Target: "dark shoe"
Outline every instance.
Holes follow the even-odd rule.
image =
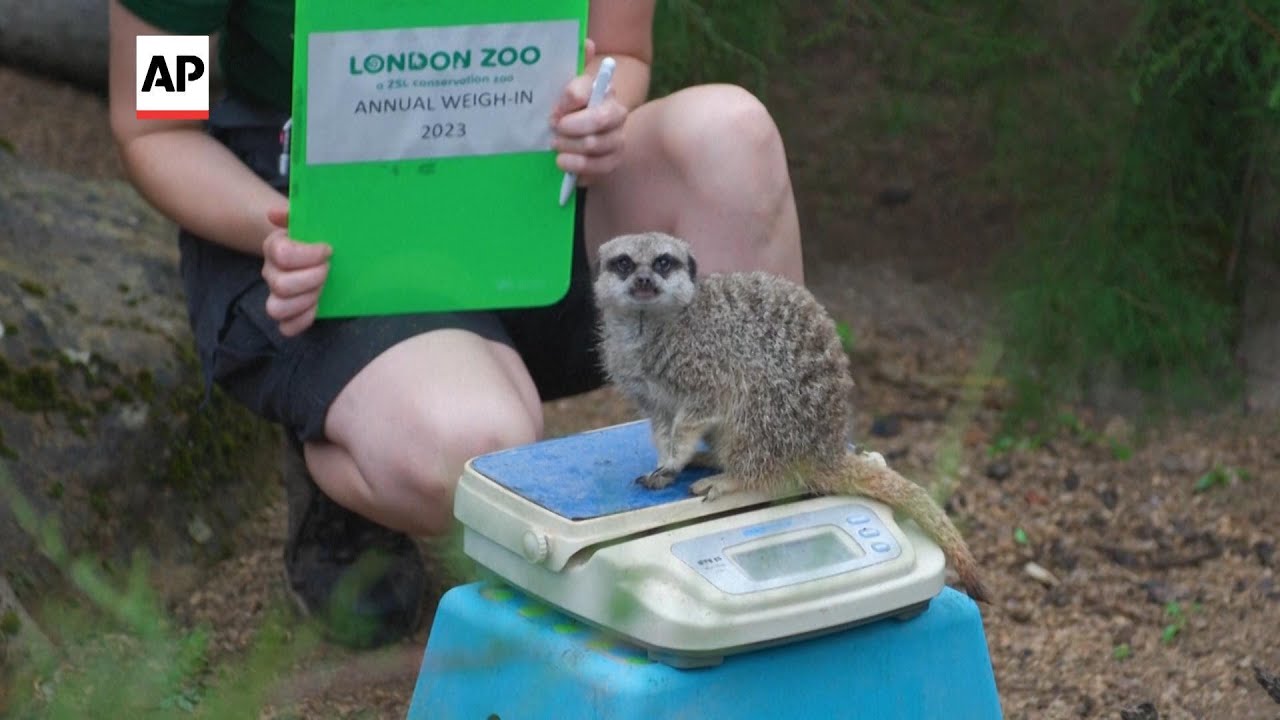
[[[419,626],[426,583],[424,561],[410,537],[379,525],[333,502],[317,487],[306,468],[300,444],[290,435],[284,454],[283,472],[288,502],[288,533],[283,554],[287,586],[304,614],[318,618],[332,642],[360,648],[378,647],[412,634]]]

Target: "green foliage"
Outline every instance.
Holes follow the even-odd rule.
[[[21,629],[21,621],[16,612],[10,610],[0,616],[0,636],[15,637]]]
[[[1163,627],[1161,633],[1161,642],[1167,645],[1172,644],[1186,627],[1187,621],[1187,613],[1179,601],[1171,601],[1165,604],[1164,612],[1169,621]],[[1201,603],[1195,603],[1190,607],[1190,612],[1195,613],[1202,609]]]
[[[21,527],[39,543],[40,551],[64,573],[84,601],[49,601],[38,610],[45,627],[56,632],[49,645],[32,641],[8,660],[19,659],[15,665],[1,665],[0,686],[1,712],[15,719],[109,717],[150,718],[192,717],[225,718],[258,717],[274,682],[316,644],[317,637],[305,627],[294,627],[282,609],[266,620],[248,657],[219,665],[212,662],[209,627],[182,628],[170,619],[149,585],[150,569],[146,556],[138,553],[122,578],[105,573],[91,557],[73,557],[68,551],[55,524],[39,515],[12,483],[4,466],[0,463],[0,494]],[[15,620],[4,622],[4,634],[22,638]]]
[[[973,424],[983,399],[995,377],[994,371],[1002,352],[1001,344],[988,338],[982,345],[971,369],[966,373],[959,398],[949,412],[945,427],[945,433],[940,444],[935,462],[936,480],[930,485],[930,494],[939,505],[946,505],[959,482],[963,456],[963,437],[965,430]]]
[[[1020,237],[997,270],[998,294],[1006,340],[1005,368],[1015,397],[1008,432],[1055,424],[1059,408],[1119,388],[1143,390],[1149,411],[1179,409],[1232,394],[1240,385],[1232,359],[1248,204],[1259,169],[1276,167],[1280,115],[1280,11],[1275,4],[1212,3],[1201,0],[1124,0],[1112,4],[1021,3],[1010,0],[874,0],[868,3],[836,3],[849,19],[866,27],[875,45],[866,50],[886,88],[879,114],[884,135],[915,131],[926,123],[939,131],[951,117],[988,131],[975,137],[991,158],[971,193],[1008,199],[1016,213]]]
[[[1199,478],[1193,486],[1194,491],[1198,493],[1207,491],[1217,487],[1225,487],[1237,481],[1246,481],[1249,477],[1248,472],[1237,468],[1224,467],[1215,465],[1214,467]]]
[[[1280,128],[1275,98],[1280,66],[1280,44],[1254,24],[1243,5],[1193,2],[1147,2],[1133,24],[1135,39],[1120,50],[1105,100],[1112,110],[1091,118],[1080,113],[1063,117],[1069,123],[1102,122],[1119,162],[1107,172],[1093,194],[1084,185],[1060,187],[1086,203],[1066,197],[1039,214],[1035,235],[1010,266],[1007,302],[1020,414],[1043,419],[1058,402],[1077,400],[1094,387],[1116,384],[1145,390],[1154,410],[1178,409],[1208,398],[1230,396],[1239,386],[1231,354],[1237,329],[1238,262],[1255,165],[1275,152],[1259,143]],[[1116,102],[1120,79],[1127,79],[1130,104]]]
[[[839,321],[836,325],[836,330],[841,342],[843,350],[847,353],[852,353],[855,347],[856,343],[855,333],[847,323]]]
[[[1126,461],[1132,458],[1133,452],[1132,448],[1127,445],[1112,440],[1108,440],[1113,455],[1117,460]]]
[[[987,453],[988,457],[997,457],[1021,450],[1027,450],[1039,447],[1039,441],[1028,436],[1017,436],[1010,434],[1000,434],[988,448]]]
[[[73,372],[80,371],[62,357],[56,362],[47,362],[27,367],[17,367],[10,364],[4,357],[0,357],[0,406],[9,405],[20,412],[59,412],[65,415],[75,431],[84,433],[84,422],[91,414],[91,410],[76,399],[73,394],[65,389],[65,379]]]
[[[1146,30],[1146,39],[1140,49],[1145,61],[1140,67],[1130,93],[1138,104],[1154,90],[1157,97],[1180,96],[1183,91],[1197,88],[1197,83],[1229,78],[1234,84],[1223,91],[1244,101],[1238,111],[1242,116],[1274,122],[1280,110],[1280,18],[1274,5],[1267,3],[1215,3],[1202,0],[1147,0],[1140,23]]]
[[[1076,441],[1084,445],[1095,446],[1105,446],[1116,460],[1127,461],[1133,456],[1133,449],[1129,445],[1117,438],[1108,436],[1092,429],[1074,413],[1066,412],[1061,412],[1057,415],[1055,423],[1048,424],[1048,430],[1040,435],[1036,440],[1040,441],[1047,440],[1049,435],[1057,431],[1064,431]]]
[[[28,294],[36,298],[45,298],[48,294],[48,290],[42,285],[34,280],[24,279],[18,281],[18,287]]]
[[[876,0],[866,3],[836,2],[836,9],[846,19],[868,27],[879,40],[871,56],[884,72],[884,78],[894,90],[926,90],[943,94],[969,92],[993,79],[1001,79],[1020,74],[1009,62],[1027,58],[1044,50],[1045,40],[1037,35],[1008,32],[1026,20],[1046,13],[1047,7],[1031,7],[1015,0],[969,0],[965,2],[945,2],[941,0]]]
[[[658,0],[654,28],[654,60],[650,97],[658,97],[689,85],[712,82],[730,82],[742,85],[761,96],[766,94],[765,85],[768,68],[778,61],[784,30],[782,4],[774,0]]]

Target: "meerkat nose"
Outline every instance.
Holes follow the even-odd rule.
[[[633,297],[646,299],[655,297],[660,293],[652,275],[647,274],[637,274],[632,281],[629,290],[629,294]]]

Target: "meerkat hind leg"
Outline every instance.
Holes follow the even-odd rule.
[[[690,467],[695,467],[715,469],[721,468],[721,464],[714,450],[707,449],[696,451],[694,455],[686,465]]]
[[[743,484],[736,478],[722,474],[700,479],[691,485],[690,492],[695,495],[701,495],[705,501],[713,500],[719,497],[743,490]]]
[[[722,496],[745,490],[746,485],[740,473],[729,472],[715,475],[700,479],[691,485],[690,490],[692,494],[702,496],[704,501],[710,501]],[[733,461],[734,446],[725,447],[723,437],[712,438],[712,446],[723,470],[724,465],[741,465]]]
[[[706,445],[706,449],[698,449],[687,464],[688,466],[713,469],[723,469],[723,461],[719,452],[719,435],[718,428],[714,427],[704,435],[703,439]]]
[[[723,496],[739,492],[760,490],[782,485],[779,479],[784,476],[786,467],[760,455],[748,439],[739,434],[728,438],[717,438],[715,449],[725,472],[701,479],[690,486],[690,493],[703,496],[704,501],[710,501]]]
[[[712,419],[696,420],[678,416],[671,423],[664,442],[656,442],[659,455],[659,465],[655,470],[636,479],[638,483],[650,489],[660,489],[669,485],[675,478],[698,454],[698,443],[709,433],[716,423]]]

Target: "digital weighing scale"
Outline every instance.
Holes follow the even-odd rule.
[[[689,493],[689,484],[716,471],[690,468],[663,490],[650,490],[633,482],[658,464],[647,420],[541,442],[536,453],[514,448],[470,460],[456,490],[455,515],[464,527],[463,546],[467,555],[515,587],[588,624],[617,635],[647,651],[651,659],[679,668],[717,665],[725,656],[826,633],[886,617],[909,618],[923,611],[944,586],[946,564],[941,550],[912,523],[897,524],[888,506],[860,497],[768,496],[736,492],[709,502]]]

